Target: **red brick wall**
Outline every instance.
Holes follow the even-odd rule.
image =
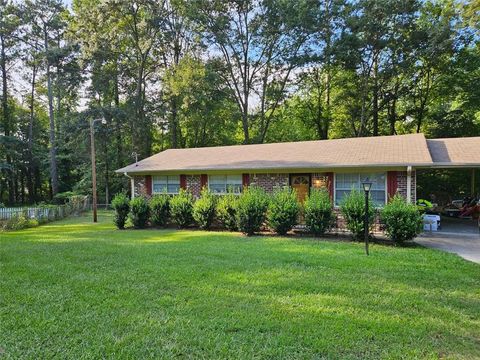
[[[249,174],[250,185],[258,186],[270,193],[276,188],[290,185],[289,184],[289,174],[279,174],[272,173],[268,174]],[[200,196],[201,186],[201,175],[186,175],[186,189],[192,192],[193,195],[197,197]],[[148,196],[146,180],[146,176],[133,176],[134,182],[135,196]],[[407,178],[407,171],[397,171],[397,192],[406,198]],[[411,196],[412,202],[416,202],[416,172],[412,170],[412,183]],[[312,184],[316,177],[324,176],[327,173],[316,173],[312,175]]]
[[[405,171],[398,171],[397,174],[397,188],[398,188],[397,192],[405,198],[407,197],[407,172]],[[412,203],[416,203],[416,172],[412,170],[411,192],[411,199]]]
[[[149,197],[149,195],[147,189],[146,177],[144,176],[135,176],[133,177],[134,181],[134,197],[143,196]]]
[[[250,185],[259,187],[264,189],[267,193],[272,193],[274,189],[283,187],[289,185],[289,174],[277,174],[271,173],[273,174],[250,174]]]

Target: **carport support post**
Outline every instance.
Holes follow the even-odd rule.
[[[411,198],[412,180],[412,168],[413,167],[409,166],[407,168],[407,193],[406,195],[407,203],[411,203]]]

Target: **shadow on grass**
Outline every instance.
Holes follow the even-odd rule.
[[[38,337],[55,349],[71,346],[80,350],[75,330],[92,344],[98,341],[133,357],[142,357],[145,346],[163,351],[157,355],[187,354],[194,357],[286,357],[338,357],[361,358],[440,357],[443,353],[451,357],[474,358],[478,356],[480,300],[478,290],[480,267],[450,255],[419,248],[398,248],[373,244],[370,257],[364,256],[362,243],[271,236],[245,237],[239,234],[168,229],[152,230],[117,231],[108,223],[88,224],[70,220],[42,227],[9,234],[0,249],[3,276],[0,282],[3,304],[7,304],[9,310],[1,314],[7,332],[0,336],[0,344],[14,343],[35,348],[29,341]],[[73,336],[64,340],[55,330],[57,322]],[[91,355],[100,355],[98,345],[88,347]]]

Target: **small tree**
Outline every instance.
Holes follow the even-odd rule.
[[[142,196],[136,197],[130,201],[130,219],[135,228],[143,228],[147,225],[149,218],[150,211],[148,204],[148,202],[146,198]]]
[[[183,189],[181,189],[179,193],[173,197],[170,201],[170,215],[172,220],[178,227],[183,228],[188,227],[193,221],[193,208],[194,200],[192,194]]]
[[[209,229],[213,221],[215,216],[216,198],[207,188],[203,188],[201,192],[201,196],[195,203],[193,207],[193,217],[195,221],[201,229]]]
[[[294,191],[290,187],[286,187],[275,191],[271,200],[269,203],[267,217],[269,226],[277,233],[284,236],[296,223],[300,208],[295,189]]]
[[[227,230],[233,231],[237,231],[236,217],[238,196],[232,193],[228,193],[220,198],[217,205],[217,218],[223,225]]]
[[[304,213],[305,221],[308,231],[312,233],[316,236],[324,234],[331,225],[333,218],[332,202],[328,191],[324,189],[312,189],[309,196],[306,199],[304,203]]]
[[[166,194],[160,194],[152,197],[149,202],[151,218],[152,223],[159,226],[164,226],[168,221],[169,215],[170,201],[170,197]]]
[[[115,212],[114,219],[114,223],[118,229],[124,229],[126,220],[130,209],[129,200],[127,196],[124,192],[122,192],[115,195],[115,196],[112,200],[111,204]]]
[[[387,236],[397,244],[401,244],[406,241],[412,240],[422,231],[423,223],[422,217],[416,205],[407,203],[403,197],[397,194],[391,200],[381,211],[381,218],[384,224],[385,224]]]
[[[252,186],[247,188],[246,188],[239,198],[237,204],[237,210],[236,217],[238,229],[247,235],[253,235],[254,233],[259,231],[263,223],[264,223],[268,206],[268,198],[264,190],[257,187]]]
[[[340,207],[343,216],[345,220],[347,229],[351,232],[354,238],[358,240],[362,240],[364,235],[365,228],[364,224],[365,214],[365,195],[360,191],[353,189],[343,200]],[[368,221],[369,225],[372,225],[375,217],[375,210],[370,199],[369,200],[369,206]]]

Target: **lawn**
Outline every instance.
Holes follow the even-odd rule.
[[[99,224],[93,224],[85,217],[64,220],[32,229],[0,234],[0,358],[252,358],[340,358],[344,359],[387,358],[480,358],[480,266],[448,254],[419,247],[403,248],[373,245],[369,258],[364,255],[362,244],[301,238],[259,237],[248,238],[235,233],[165,230],[114,230],[109,214],[101,213]]]

